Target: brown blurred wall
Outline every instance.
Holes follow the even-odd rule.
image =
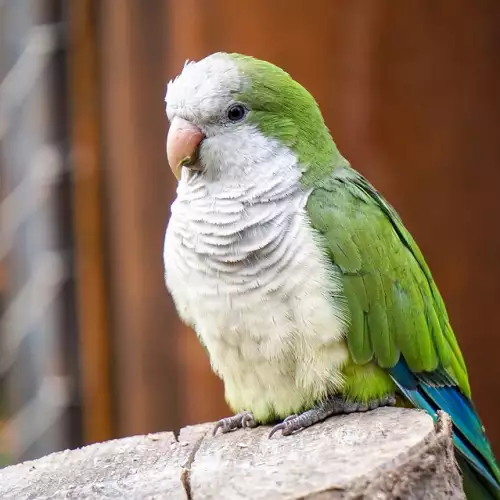
[[[114,434],[124,435],[159,430],[220,417],[227,413],[220,382],[212,375],[204,352],[193,333],[179,323],[163,283],[162,250],[164,230],[175,188],[164,154],[167,125],[162,104],[166,82],[181,69],[185,58],[197,59],[217,50],[236,51],[264,58],[282,66],[309,89],[318,100],[338,145],[356,168],[366,175],[397,209],[424,252],[446,302],[468,364],[474,397],[495,448],[500,455],[500,327],[496,317],[500,288],[500,3],[495,0],[471,2],[463,0],[394,2],[390,0],[233,1],[220,0],[86,1],[98,24],[101,166],[104,177],[106,243],[111,319],[111,376],[116,396]]]

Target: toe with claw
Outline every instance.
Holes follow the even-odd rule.
[[[211,435],[215,436],[220,428],[221,433],[224,434],[240,428],[252,428],[257,426],[256,422],[251,412],[242,412],[233,416],[221,419],[216,424]]]
[[[383,406],[392,406],[396,403],[393,395],[389,395],[378,399],[374,399],[367,402],[350,401],[338,396],[331,397],[319,403],[309,410],[297,415],[290,415],[282,422],[273,427],[268,435],[270,439],[276,432],[280,431],[284,437],[306,428],[332,415],[345,414],[356,412],[363,412]]]

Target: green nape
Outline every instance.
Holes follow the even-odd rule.
[[[297,156],[304,169],[303,183],[307,186],[312,186],[331,172],[334,167],[348,164],[338,150],[325,123],[317,103],[310,93],[287,73],[271,63],[240,54],[230,54],[237,64],[245,78],[243,87],[237,98],[249,107],[248,120],[256,126],[265,136],[274,138],[290,148]]]

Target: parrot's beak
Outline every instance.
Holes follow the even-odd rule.
[[[186,167],[198,171],[202,169],[198,162],[198,157],[199,147],[205,136],[199,127],[179,117],[174,117],[168,132],[166,148],[168,161],[171,169],[178,181],[181,176],[182,167]]]

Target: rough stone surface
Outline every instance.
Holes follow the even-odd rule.
[[[212,423],[183,428],[177,440],[172,432],[133,437],[88,446],[77,450],[57,453],[0,470],[0,499],[83,499],[94,498],[199,500],[214,499],[380,499],[464,499],[460,476],[455,464],[449,418],[443,413],[435,429],[432,418],[416,409],[383,408],[371,412],[335,417],[289,437],[276,436],[268,440],[269,427],[240,431],[211,437]]]

